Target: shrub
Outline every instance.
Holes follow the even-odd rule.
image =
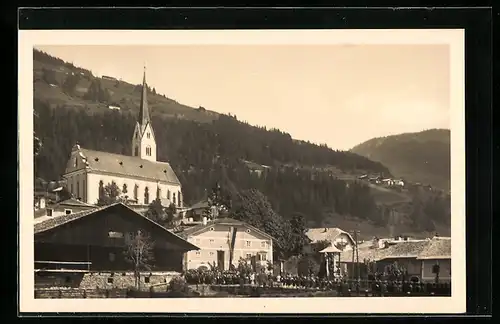
[[[168,285],[168,291],[177,293],[178,292],[184,292],[182,293],[188,292],[188,286],[186,281],[183,277],[177,276],[172,278]]]

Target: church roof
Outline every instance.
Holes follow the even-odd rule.
[[[180,185],[180,182],[169,163],[163,162],[145,160],[139,157],[123,155],[87,149],[79,147],[79,151],[88,164],[88,166],[92,171],[108,173],[124,176],[131,176],[140,177],[149,180],[167,182]]]

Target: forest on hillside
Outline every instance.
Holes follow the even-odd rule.
[[[211,188],[215,182],[221,182],[233,192],[256,189],[263,193],[269,200],[275,212],[288,219],[296,212],[302,213],[308,221],[313,221],[319,225],[329,213],[353,216],[382,225],[388,222],[387,210],[376,204],[367,186],[359,182],[348,183],[325,172],[307,170],[293,167],[293,165],[332,165],[344,171],[361,170],[377,173],[388,174],[387,169],[381,164],[349,152],[335,151],[323,146],[293,141],[290,135],[277,130],[268,130],[243,123],[231,116],[222,115],[211,123],[200,123],[193,121],[168,118],[154,118],[153,123],[158,149],[158,160],[170,162],[183,185],[184,201],[189,204],[205,197],[207,188]],[[85,109],[78,110],[52,106],[40,100],[35,100],[35,133],[44,146],[35,158],[35,175],[46,180],[58,180],[63,173],[72,146],[77,142],[85,148],[131,155],[131,138],[136,118],[135,114],[109,110],[89,115]],[[415,205],[415,215],[410,215],[418,227],[432,228],[432,221],[446,221],[448,213],[443,213],[447,198],[437,197],[426,199]],[[272,166],[262,178],[251,173],[241,159]]]

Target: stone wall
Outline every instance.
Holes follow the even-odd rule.
[[[91,273],[85,274],[80,284],[79,288],[84,289],[125,289],[135,287],[135,278],[133,273],[108,273],[100,272],[98,273]],[[148,289],[153,286],[162,285],[167,285],[173,277],[180,274],[176,272],[167,272],[163,273],[141,273],[140,280],[140,289]]]

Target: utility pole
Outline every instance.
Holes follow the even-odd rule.
[[[357,273],[357,280],[359,283],[360,277],[360,273],[359,256],[358,241],[358,237],[359,231],[357,230],[354,231],[355,249],[356,257],[356,261],[357,267],[356,265]],[[354,253],[353,256],[354,258]]]

